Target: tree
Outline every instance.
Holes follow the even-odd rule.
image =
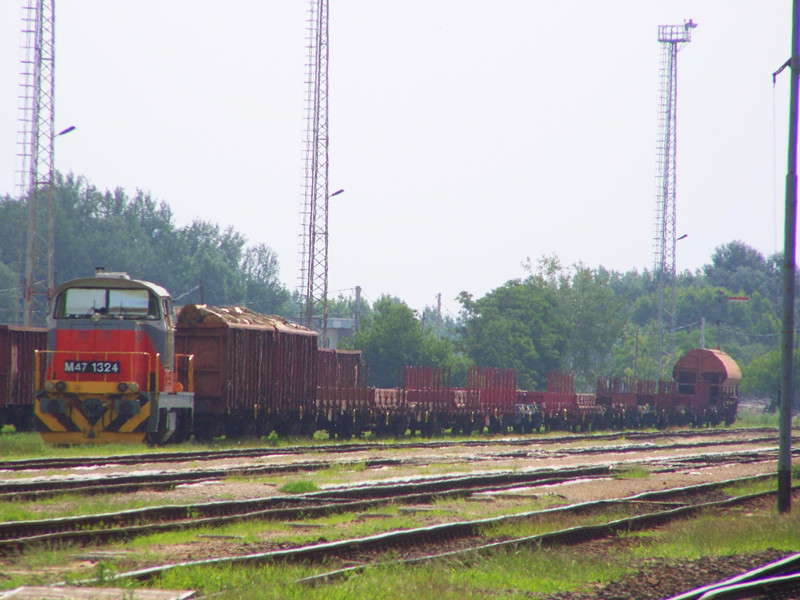
[[[379,387],[392,387],[399,384],[400,369],[404,366],[426,365],[446,368],[462,367],[466,371],[465,363],[454,356],[452,345],[446,340],[438,340],[430,333],[423,330],[421,323],[412,310],[403,302],[398,299],[382,295],[373,306],[369,328],[362,328],[355,336],[352,342],[353,348],[362,350],[364,358],[369,366],[370,383]]]
[[[594,386],[597,375],[606,374],[611,366],[611,349],[622,337],[628,321],[628,313],[622,300],[618,298],[609,285],[612,278],[611,273],[604,269],[592,270],[580,264],[573,266],[573,272],[562,274],[560,288],[561,308],[566,311],[567,339],[563,363],[570,370],[574,372],[582,387],[589,389]]]
[[[462,291],[459,296],[464,324],[463,345],[468,355],[477,365],[517,370],[518,383],[521,387],[532,389],[545,384],[547,372],[560,368],[560,360],[567,343],[565,313],[560,310],[557,292],[543,277],[533,275],[523,280],[510,280],[478,300],[474,300],[472,294]]]
[[[254,311],[266,314],[287,314],[291,313],[290,294],[279,282],[279,264],[277,254],[268,246],[262,243],[245,250],[242,266],[246,287],[245,296],[245,304]]]
[[[221,230],[218,224],[197,220],[184,227],[176,227],[171,209],[165,202],[153,199],[150,194],[139,190],[131,197],[122,188],[101,192],[80,176],[55,174],[55,265],[57,282],[91,276],[95,267],[102,266],[111,271],[125,271],[132,277],[161,284],[172,292],[178,302],[206,302],[219,305],[232,304],[247,304],[260,312],[281,312],[288,315],[291,311],[286,302],[289,294],[277,279],[277,256],[264,244],[245,250],[246,238],[232,228]],[[0,198],[0,263],[19,277],[24,265],[26,209],[24,199]],[[0,290],[20,286],[3,285]],[[3,282],[9,273],[0,273]]]
[[[769,401],[765,407],[772,411],[776,410],[779,402],[781,371],[781,351],[776,349],[754,359],[742,369],[742,382],[740,388],[740,395],[747,397],[768,399]],[[797,398],[800,385],[800,353],[795,352],[793,356],[793,398]]]
[[[734,293],[742,293],[749,295],[757,291],[771,302],[776,309],[780,306],[781,273],[779,257],[774,257],[768,262],[760,252],[741,241],[736,240],[716,248],[711,258],[711,264],[705,264],[702,270],[706,281],[709,285],[727,289]]]

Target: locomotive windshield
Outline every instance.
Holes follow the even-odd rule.
[[[55,313],[55,318],[90,318],[97,315],[101,318],[159,319],[160,315],[158,298],[146,289],[69,288],[58,297]]]

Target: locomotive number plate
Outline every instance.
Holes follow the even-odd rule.
[[[120,372],[120,365],[119,361],[72,361],[64,360],[64,373],[82,373],[105,374],[115,374]]]

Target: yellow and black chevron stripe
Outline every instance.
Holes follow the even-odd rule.
[[[88,391],[80,393],[41,392],[37,395],[34,409],[35,415],[35,426],[46,443],[64,444],[123,442],[138,443],[143,442],[146,436],[153,402],[147,394],[99,394]]]

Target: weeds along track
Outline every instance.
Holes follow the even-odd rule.
[[[129,510],[112,513],[31,521],[15,521],[0,523],[0,553],[22,550],[28,544],[58,541],[87,542],[129,538],[156,532],[197,527],[222,525],[230,522],[257,519],[287,520],[322,516],[333,513],[361,511],[385,503],[415,504],[431,502],[435,497],[461,497],[480,492],[494,491],[521,486],[550,485],[587,478],[608,476],[612,470],[607,466],[569,469],[547,469],[525,472],[510,472],[430,478],[406,482],[351,486],[293,496],[286,496],[238,501],[214,502],[190,505],[171,505]]]
[[[532,546],[538,547],[583,543],[615,535],[619,532],[654,528],[678,519],[686,518],[700,511],[721,509],[758,500],[775,493],[774,491],[710,500],[723,487],[755,479],[745,478],[722,482],[650,492],[618,499],[589,502],[487,519],[446,523],[415,529],[398,530],[365,537],[347,539],[261,553],[185,562],[147,568],[120,574],[111,579],[149,580],[175,568],[216,565],[254,565],[278,562],[303,563],[347,560],[358,564],[303,580],[307,583],[319,583],[375,565],[390,562],[410,564],[444,558],[465,557],[498,550]],[[618,512],[622,506],[633,515],[607,521],[576,526],[523,537],[507,538],[492,533],[495,528],[528,520],[556,518],[560,515],[599,515],[610,510]],[[669,508],[651,512],[655,503],[665,503]],[[668,502],[671,498],[680,504]]]
[[[574,434],[563,436],[532,436],[494,439],[462,439],[384,443],[379,442],[335,443],[278,448],[270,447],[177,452],[158,452],[112,456],[56,457],[14,460],[0,460],[0,471],[37,470],[49,470],[91,466],[126,465],[137,465],[155,463],[205,461],[233,458],[262,458],[272,456],[292,456],[312,453],[329,454],[341,454],[380,450],[428,449],[493,446],[521,447],[547,444],[576,443],[587,441],[605,442],[621,439],[643,441],[655,441],[670,438],[693,437],[707,437],[711,439],[722,436],[741,435],[751,438],[755,435],[760,435],[762,439],[777,439],[777,428],[762,427],[743,429],[732,428],[720,429],[689,429],[653,432],[628,431],[600,434]],[[732,440],[728,443],[742,443]]]
[[[19,550],[29,544],[55,541],[88,542],[127,538],[162,531],[220,525],[243,520],[289,520],[338,513],[361,511],[389,502],[400,504],[430,503],[435,497],[463,497],[482,492],[494,492],[522,486],[530,487],[558,484],[580,480],[609,477],[615,465],[604,464],[583,467],[491,472],[414,478],[401,481],[340,486],[302,495],[184,505],[158,506],[110,513],[29,521],[13,521],[0,524],[0,552]],[[775,454],[772,450],[727,453],[723,461],[716,455],[708,455],[712,464],[758,461]],[[658,472],[674,471],[685,467],[685,463],[675,457],[637,461]],[[691,464],[695,468],[699,467],[698,457],[691,456]]]
[[[367,468],[421,466],[457,462],[465,459],[436,455],[413,458],[377,458],[358,461],[310,460],[277,464],[228,466],[219,468],[109,475],[91,478],[87,477],[33,478],[29,480],[0,480],[0,501],[35,500],[66,493],[84,495],[134,492],[143,489],[156,490],[173,488],[178,485],[223,479],[233,475],[247,477],[317,471],[336,467],[351,468],[355,466]],[[684,450],[741,445],[741,440],[723,440],[694,443],[677,443],[658,446],[642,445],[607,446],[549,450],[538,449],[533,453],[527,451],[510,453],[498,452],[480,453],[470,457],[470,462],[494,461],[498,459],[549,458],[649,451]],[[771,458],[776,451],[775,447],[712,454],[706,453],[671,459],[674,464],[662,468],[669,470],[687,464],[697,466],[749,462]],[[775,443],[772,437],[748,439],[748,443]],[[669,459],[657,457],[652,460],[662,462]],[[642,460],[648,465],[651,460]]]

